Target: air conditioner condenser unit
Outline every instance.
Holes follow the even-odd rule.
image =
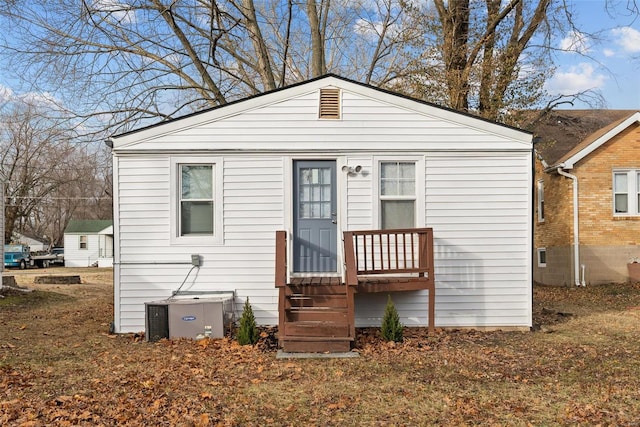
[[[146,336],[148,341],[156,341],[162,338],[189,338],[194,339],[200,336],[209,336],[213,338],[222,338],[229,330],[233,322],[233,297],[228,295],[223,297],[172,299],[164,301],[158,301],[146,303]],[[162,307],[167,307],[164,311]]]

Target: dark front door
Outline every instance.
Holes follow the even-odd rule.
[[[323,160],[294,161],[293,197],[294,211],[294,272],[337,272],[337,254],[336,179],[336,162]]]

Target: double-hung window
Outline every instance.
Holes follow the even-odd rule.
[[[623,216],[636,216],[640,215],[640,170],[620,170],[613,173],[613,211],[614,215]]]
[[[180,221],[180,236],[199,235],[214,235],[214,165],[208,164],[180,164],[180,207],[179,211]]]
[[[220,202],[222,189],[221,159],[210,157],[184,157],[176,156],[171,159],[172,169],[172,191],[174,203],[172,203],[171,240],[173,244],[200,244],[205,245],[222,243],[222,211]]]
[[[416,163],[404,161],[381,161],[380,166],[380,220],[382,229],[405,228],[412,228],[416,226],[415,214],[416,210]]]
[[[80,235],[79,238],[79,249],[83,249],[82,250],[88,249],[88,239],[87,235]]]

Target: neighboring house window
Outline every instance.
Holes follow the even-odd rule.
[[[546,248],[539,248],[537,249],[538,267],[546,267]]]
[[[198,157],[190,156],[171,156],[171,188],[172,202],[170,208],[172,220],[170,226],[171,244],[182,245],[217,245],[223,242],[222,237],[223,233],[222,186],[223,178],[222,173],[223,165],[221,157],[203,156]]]
[[[214,231],[214,166],[210,164],[206,165],[202,164],[193,165],[187,164],[180,164],[180,207],[179,212],[180,236],[199,235],[213,235]]]
[[[640,215],[640,170],[628,170],[626,171],[614,171],[613,178],[613,203],[614,215]]]
[[[544,222],[545,218],[544,205],[544,183],[541,179],[537,184],[538,206],[538,222]]]
[[[415,162],[393,161],[395,162],[384,161],[380,163],[380,216],[382,229],[403,228],[411,228],[416,226],[415,216],[416,206],[416,166]]]
[[[85,235],[80,235],[79,238],[79,249],[88,249],[88,243],[87,236]]]

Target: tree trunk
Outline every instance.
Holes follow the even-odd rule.
[[[468,110],[469,81],[466,77],[468,65],[469,25],[470,12],[469,5],[469,0],[449,0],[447,7],[442,0],[434,0],[443,29],[443,55],[445,70],[445,76],[449,95],[450,107],[454,109],[464,111]]]
[[[255,51],[257,64],[257,71],[261,78],[265,91],[276,89],[276,84],[274,74],[271,65],[270,55],[264,38],[259,27],[256,15],[255,6],[253,0],[242,0],[242,10],[252,43]]]
[[[312,77],[316,77],[327,73],[324,46],[324,38],[321,24],[321,20],[318,14],[315,0],[307,0],[307,15],[309,20],[312,46],[311,61],[311,69]]]

